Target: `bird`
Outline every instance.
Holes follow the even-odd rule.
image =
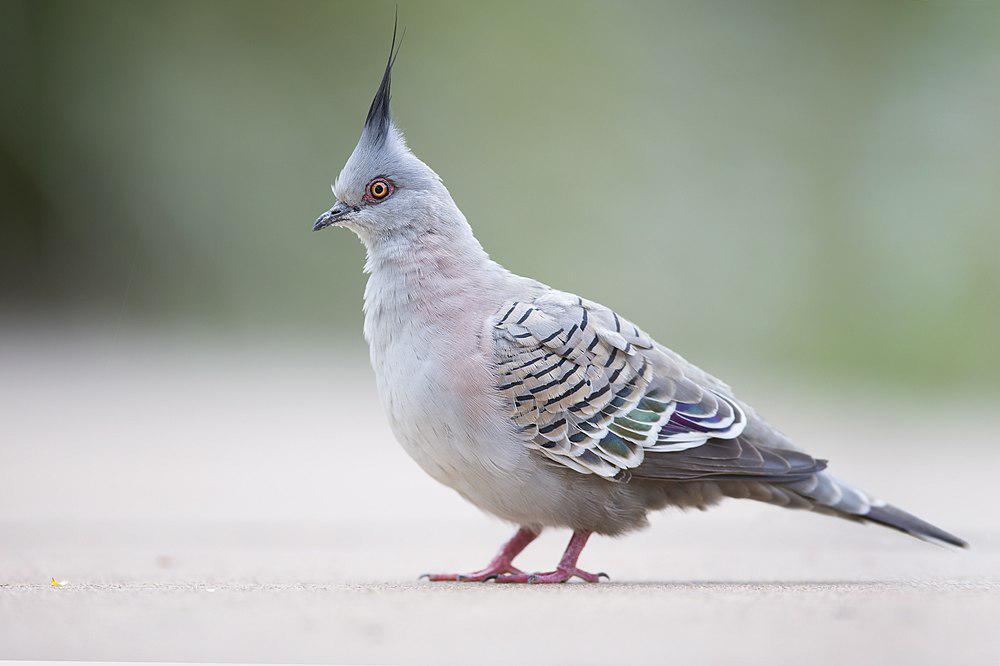
[[[470,572],[423,574],[431,582],[563,583],[575,578],[592,584],[608,576],[579,568],[579,557],[592,534],[615,537],[647,526],[649,513],[669,507],[706,509],[726,498],[742,498],[889,527],[926,541],[966,548],[964,540],[840,480],[827,469],[827,461],[808,454],[766,421],[724,383],[665,346],[611,308],[509,271],[488,256],[440,176],[410,150],[390,110],[391,74],[399,52],[395,25],[388,58],[357,144],[331,187],[337,201],[312,224],[313,231],[340,226],[354,232],[365,246],[364,330],[379,396],[394,437],[425,472],[480,509],[518,528],[484,568]],[[528,573],[514,566],[514,559],[546,528],[570,529],[572,535],[562,557],[552,571]]]

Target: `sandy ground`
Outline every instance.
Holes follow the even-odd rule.
[[[66,339],[8,334],[0,337],[0,658],[391,663],[661,663],[685,658],[696,663],[999,663],[1000,528],[993,490],[1000,466],[996,402],[928,401],[781,383],[748,385],[741,393],[810,450],[833,460],[835,472],[971,540],[974,549],[963,553],[930,546],[885,530],[744,502],[730,502],[708,513],[656,515],[652,529],[618,540],[595,538],[582,558],[583,566],[612,574],[609,584],[522,587],[420,583],[421,571],[476,568],[485,562],[510,528],[482,515],[423,475],[394,443],[379,412],[363,356],[334,347],[236,346],[111,338]],[[519,561],[527,569],[551,568],[568,534],[551,531]]]

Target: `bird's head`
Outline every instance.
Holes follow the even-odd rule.
[[[344,166],[332,187],[336,200],[335,205],[319,217],[313,225],[314,232],[332,226],[343,226],[353,231],[368,245],[378,239],[394,237],[407,230],[417,232],[446,223],[450,217],[462,218],[439,176],[411,152],[392,119],[390,111],[391,72],[398,53],[395,26],[389,56],[381,81],[370,107],[358,144]]]

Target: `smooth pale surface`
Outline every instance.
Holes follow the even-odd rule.
[[[483,516],[422,474],[392,440],[378,407],[362,351],[249,344],[227,346],[172,338],[21,335],[9,332],[0,338],[2,430],[0,442],[0,658],[448,663],[670,661],[769,663],[788,662],[994,663],[1000,656],[995,620],[1000,616],[1000,547],[995,495],[1000,417],[984,404],[899,397],[776,381],[736,389],[817,456],[831,457],[834,472],[970,540],[973,550],[958,553],[920,543],[890,531],[736,500],[705,514],[658,513],[652,529],[618,540],[595,538],[580,560],[585,569],[609,571],[614,582],[597,586],[515,587],[418,583],[421,571],[472,569],[484,564],[510,529]],[[549,568],[557,559],[568,534],[548,532],[519,561],[527,569]],[[888,412],[873,408],[875,400],[888,401]]]

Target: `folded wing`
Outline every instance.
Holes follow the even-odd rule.
[[[580,472],[620,480],[630,475],[677,480],[745,476],[763,479],[801,477],[822,468],[822,463],[796,451],[770,449],[741,436],[747,424],[747,415],[738,402],[718,386],[702,385],[685,375],[685,364],[663,351],[639,328],[603,306],[563,292],[549,291],[537,299],[507,302],[493,317],[493,352],[498,388],[507,399],[510,416],[523,442],[555,462]]]

